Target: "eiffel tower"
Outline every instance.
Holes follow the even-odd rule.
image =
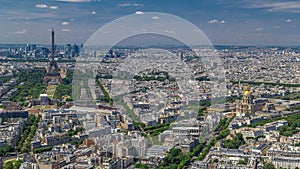
[[[60,83],[61,81],[61,77],[57,63],[54,59],[55,57],[55,50],[54,37],[54,33],[55,35],[53,28],[51,34],[52,35],[51,54],[51,59],[47,69],[46,75],[45,75],[43,83],[45,84],[56,85]]]

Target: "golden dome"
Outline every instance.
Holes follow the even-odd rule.
[[[250,96],[251,94],[250,89],[251,88],[247,85],[244,92],[244,96]]]

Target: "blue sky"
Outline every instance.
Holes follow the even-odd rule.
[[[56,43],[60,44],[71,43],[84,43],[91,35],[105,24],[123,16],[136,13],[137,11],[144,12],[160,12],[172,14],[190,21],[205,33],[214,45],[300,45],[300,1],[276,1],[266,0],[262,1],[254,0],[151,0],[129,0],[125,1],[117,0],[25,0],[21,1],[17,0],[0,0],[0,43],[4,44],[9,43],[29,43],[48,44],[50,37],[49,29],[54,28],[56,31]]]

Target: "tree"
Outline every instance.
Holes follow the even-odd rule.
[[[266,163],[266,165],[264,165],[263,169],[276,169],[274,165],[271,163]]]
[[[21,153],[27,153],[28,152],[28,148],[26,147],[24,147],[21,151]]]
[[[177,169],[178,165],[182,162],[180,161],[184,161],[186,157],[185,156],[181,151],[180,149],[176,148],[172,148],[169,153],[165,158],[163,162],[158,166],[158,169],[163,169],[168,168],[173,169]]]
[[[137,163],[136,165],[135,163],[135,168],[137,168],[148,169],[149,167],[145,164]]]
[[[245,142],[241,133],[237,133],[237,135],[231,140],[225,140],[223,143],[223,147],[231,149],[236,149],[240,146],[244,144],[245,144]]]
[[[6,163],[4,167],[4,169],[13,169],[13,163],[14,162],[10,161]]]
[[[14,160],[13,169],[19,169],[22,163],[22,161],[20,160],[16,160],[15,162]]]
[[[9,152],[13,152],[14,150],[14,149],[11,145],[7,145],[9,146],[5,147],[4,151]]]
[[[219,162],[218,158],[214,158],[213,161],[213,163],[218,163]]]
[[[243,160],[239,160],[238,164],[245,165],[247,165],[249,161],[249,160],[250,159],[246,158]]]
[[[0,156],[4,156],[5,155],[5,151],[1,148],[0,149]]]

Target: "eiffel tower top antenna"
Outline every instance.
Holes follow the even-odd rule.
[[[54,34],[54,30],[52,27],[52,33],[51,31],[52,38],[51,51],[51,61],[53,62],[54,61],[55,51],[55,45],[54,36],[55,32]]]

